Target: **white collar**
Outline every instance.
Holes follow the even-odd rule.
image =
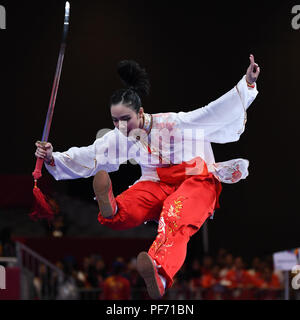
[[[150,133],[152,126],[153,122],[153,118],[151,114],[145,113],[143,113],[144,120],[143,129],[146,131],[147,135]]]

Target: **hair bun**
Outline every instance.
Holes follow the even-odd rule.
[[[135,91],[140,95],[148,95],[150,90],[150,84],[148,76],[145,70],[146,69],[141,68],[138,63],[132,60],[123,60],[118,63],[118,65],[117,70],[123,84],[130,89]]]

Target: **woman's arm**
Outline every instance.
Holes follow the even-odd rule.
[[[57,180],[61,180],[83,178],[87,178],[96,174],[100,170],[104,170],[108,172],[117,171],[120,165],[125,160],[124,157],[121,163],[118,158],[118,148],[117,143],[118,135],[115,129],[107,133],[102,137],[95,140],[93,144],[85,147],[72,147],[64,152],[52,152],[53,159],[53,163],[45,163],[45,165],[50,174]]]
[[[244,131],[244,127],[246,118],[246,111],[253,101],[258,93],[255,81],[256,81],[260,70],[258,66],[254,61],[254,58],[251,54],[250,59],[250,64],[246,73],[236,86],[219,98],[206,106],[189,112],[178,112],[176,119],[179,127],[183,128],[199,128],[204,130],[204,136],[207,141],[221,143],[225,143],[239,140],[240,134]]]

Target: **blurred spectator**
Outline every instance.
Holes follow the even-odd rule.
[[[260,289],[257,294],[257,298],[263,300],[274,300],[278,299],[280,295],[280,291],[278,290],[282,289],[278,276],[276,275],[270,267],[266,266],[263,270],[261,276],[260,283],[259,281],[258,285]]]
[[[69,276],[74,277],[74,280],[77,281],[77,263],[75,257],[71,255],[66,255],[63,259],[63,269]]]
[[[101,287],[104,280],[107,276],[107,272],[106,267],[104,261],[101,256],[97,255],[91,255],[88,261],[87,274],[87,275],[86,279],[88,283],[88,287],[99,288]]]
[[[239,300],[240,299],[252,299],[253,297],[253,290],[251,290],[254,286],[253,280],[250,274],[246,271],[244,267],[244,263],[241,257],[237,257],[235,260],[233,268],[227,272],[226,277],[225,275],[226,284],[231,290],[231,297],[228,298],[230,298]]]
[[[220,275],[221,270],[219,265],[214,265],[211,270],[211,272],[204,275],[203,276],[201,280],[201,285],[203,289],[203,299],[208,300],[220,300],[224,298],[224,294],[226,290],[226,287],[224,286],[224,282],[222,282],[223,278]]]
[[[214,263],[214,258],[209,255],[204,256],[201,264],[199,258],[194,258],[190,263],[185,262],[174,279],[173,285],[167,292],[163,300],[190,300],[195,299],[200,300],[239,299],[257,299],[262,300],[282,298],[283,287],[280,283],[279,279],[266,259],[254,257],[250,269],[246,271],[246,266],[241,257],[233,258],[233,254],[221,250],[222,260],[215,258],[223,264]],[[126,264],[123,257],[117,257],[110,270],[107,269],[104,259],[100,256],[94,254],[84,258],[81,270],[77,270],[77,266],[74,257],[68,256],[64,258],[63,267],[68,276],[64,282],[58,279],[49,278],[45,266],[40,268],[40,275],[34,280],[37,299],[46,299],[48,287],[54,287],[58,294],[57,299],[83,299],[87,300],[98,298],[108,300],[139,300],[150,299],[147,293],[144,282],[138,273],[136,267],[136,257],[132,258]],[[77,288],[81,288],[79,297]],[[62,263],[58,264],[62,269]]]
[[[138,300],[145,299],[146,297],[145,286],[143,278],[140,276],[137,270],[136,265],[136,258],[134,257],[128,262],[127,267],[127,275],[126,277],[129,281],[131,286],[132,292],[132,300]]]
[[[201,293],[200,291],[196,298],[194,292],[191,288],[187,280],[183,277],[178,277],[178,273],[175,278],[172,280],[174,281],[172,287],[167,291],[167,295],[166,295],[162,298],[165,300],[193,300],[198,298],[201,299]]]
[[[165,298],[163,299],[178,300],[190,300],[194,298],[193,293],[190,286],[190,281],[191,281],[188,270],[189,270],[185,261],[183,265],[181,268],[176,275],[176,276],[173,281],[174,281],[173,286],[167,291],[167,295],[163,297]]]
[[[200,269],[202,275],[203,275],[207,274],[211,272],[211,269],[213,265],[213,258],[209,255],[205,255],[203,258],[202,265]]]
[[[64,266],[64,272],[65,276],[58,285],[57,292],[57,300],[75,300],[79,299],[79,295],[78,290],[76,283],[75,274],[72,263],[66,263]]]
[[[258,257],[254,257],[252,261],[252,268],[250,269],[248,269],[248,273],[252,278],[253,283],[256,288],[259,288],[261,282],[262,272],[262,271],[267,264]]]
[[[107,300],[129,300],[131,292],[130,283],[126,278],[121,275],[121,274],[124,270],[125,266],[123,262],[117,261],[113,262],[112,271],[112,275],[110,276],[104,281],[103,286],[103,293],[101,296],[102,299]]]
[[[232,270],[234,263],[234,259],[232,254],[228,252],[224,258],[223,266],[220,271],[220,275],[223,279],[227,275],[228,271]]]
[[[193,279],[198,278],[200,277],[202,273],[201,270],[201,264],[198,258],[194,258],[192,261],[190,270],[189,271],[189,277]]]
[[[105,263],[103,259],[101,258],[99,258],[96,262],[96,263],[95,267],[98,280],[98,283],[102,283],[103,281],[107,276],[107,271]]]
[[[90,265],[89,263],[88,271],[87,280],[89,284],[90,287],[97,288],[99,287],[99,285],[97,273],[95,262],[92,259]]]
[[[189,285],[193,299],[197,300],[202,298],[201,291],[202,286],[201,282],[202,278],[202,273],[201,271],[202,267],[200,263],[199,259],[195,258],[193,259],[191,267],[189,271],[189,279],[190,277]]]
[[[90,262],[90,258],[88,257],[84,257],[83,262],[83,268],[77,272],[77,276],[78,286],[81,287],[87,288],[91,287],[91,286],[88,281],[88,273]]]
[[[137,261],[136,257],[132,257],[134,258],[131,258],[127,264],[127,273],[126,271],[128,279],[132,279],[133,282],[135,282],[134,278],[135,279],[136,279],[138,274],[136,266],[137,262]]]
[[[259,257],[254,257],[252,261],[252,268],[248,270],[248,273],[252,276],[260,277],[261,275],[262,262],[261,261]]]
[[[284,286],[284,275],[282,271],[280,270],[274,270],[273,272],[278,278],[282,287]],[[273,255],[270,255],[270,254],[266,256],[265,259],[266,262],[269,267],[273,268]]]
[[[224,248],[220,248],[218,251],[216,258],[216,264],[218,264],[222,270],[223,267],[225,267],[225,259],[227,254],[227,250]]]
[[[58,287],[58,291],[57,300],[77,300],[79,295],[78,294],[78,290],[74,279],[70,277],[67,277]]]
[[[261,288],[276,289],[280,288],[280,283],[277,275],[273,273],[273,271],[270,267],[266,267],[263,269],[262,278],[263,282],[261,286]]]

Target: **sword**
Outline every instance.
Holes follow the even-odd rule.
[[[65,4],[65,8],[64,25],[62,38],[60,50],[58,59],[56,69],[55,75],[52,88],[48,110],[42,136],[41,144],[44,145],[46,144],[48,139],[52,120],[56,99],[63,63],[66,45],[66,41],[69,27],[70,3],[67,1]],[[32,174],[34,178],[35,185],[36,187],[37,180],[42,176],[41,172],[44,160],[43,158],[37,158],[34,172]]]
[[[66,42],[69,26],[70,5],[68,1],[65,4],[65,8],[64,25],[62,38],[60,50],[53,84],[46,119],[44,126],[42,138],[42,145],[46,144],[48,139],[53,115],[57,93],[59,84],[66,46]],[[53,218],[55,213],[57,213],[57,209],[51,202],[49,198],[45,196],[42,192],[37,186],[37,181],[42,175],[41,173],[44,160],[43,158],[37,158],[35,168],[32,174],[34,179],[34,184],[33,193],[35,200],[33,211],[29,215],[33,220],[37,220],[39,218],[45,218],[49,221]]]

